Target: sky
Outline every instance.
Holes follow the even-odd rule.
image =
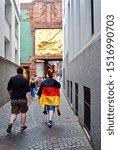
[[[31,2],[33,0],[19,0],[20,3],[24,3]]]

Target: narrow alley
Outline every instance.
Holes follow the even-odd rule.
[[[54,124],[52,128],[48,128],[47,123],[47,119],[46,115],[43,114],[43,109],[39,106],[37,98],[32,103],[29,107],[29,110],[27,116],[27,123],[28,129],[27,129],[23,132],[20,131],[20,114],[18,117],[15,124],[14,125],[12,134],[8,135],[6,132],[6,129],[8,124],[10,112],[10,103],[8,103],[2,107],[0,109],[0,130],[1,128],[0,135],[0,150],[8,150],[7,148],[8,146],[10,150],[92,150],[92,148],[83,130],[78,122],[78,121],[70,107],[65,97],[61,91],[61,107],[60,105],[61,110],[61,114],[60,118],[55,112],[54,120]]]
[[[0,16],[1,20],[0,25],[0,150],[80,150],[101,150],[101,0],[2,0],[0,3]],[[12,129],[12,134],[8,135],[5,128],[9,127],[7,131],[12,127],[12,121],[9,125],[9,118],[11,113],[9,96],[8,91],[13,92],[11,88],[7,89],[10,78],[17,74],[18,67],[23,67],[23,75],[27,80],[27,86],[29,83],[31,93],[41,85],[42,81],[49,78],[48,71],[52,67],[54,75],[53,78],[62,84],[61,89],[61,117],[55,112],[54,120],[54,124],[52,128],[48,128],[47,123],[47,116],[43,114],[43,110],[39,104],[36,96],[29,108],[27,115],[27,124],[28,128],[21,123],[22,128],[27,129],[23,132],[20,131],[20,114],[18,117]],[[18,90],[18,94],[23,91],[18,87],[13,89]],[[14,98],[19,100],[26,97]],[[51,119],[49,119],[49,124],[50,123]]]

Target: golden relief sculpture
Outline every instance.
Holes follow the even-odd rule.
[[[63,37],[62,39],[62,29],[37,29],[35,32],[35,55],[38,56],[62,56],[62,43],[63,45],[62,41]]]
[[[26,69],[23,69],[23,76],[26,78],[28,78],[28,74]]]

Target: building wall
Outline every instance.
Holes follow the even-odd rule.
[[[29,60],[30,62],[29,57],[33,55],[33,36],[31,30],[32,32],[31,27],[31,23],[28,19],[30,18],[29,14],[29,10],[25,9],[21,9],[20,13],[21,17],[20,32],[20,49],[21,53],[20,58],[21,63],[29,62]]]
[[[26,57],[27,58],[31,53],[31,49],[34,56],[35,54],[35,30],[38,29],[61,29],[62,27],[62,0],[42,0],[34,0],[30,3],[22,3],[21,6],[21,40],[22,40],[21,43],[20,48],[21,46],[21,56],[25,57],[23,52],[25,48],[25,51],[30,51]],[[27,39],[26,43],[23,42],[24,30],[26,34],[25,36],[29,35],[29,42],[27,38],[26,36],[26,40]],[[31,43],[30,42],[33,42],[33,49]],[[28,45],[30,46],[25,46]],[[22,63],[22,60],[21,61]]]
[[[63,68],[63,89],[65,94],[75,114],[76,112],[76,106],[77,104],[75,91],[76,93],[76,83],[78,86],[78,120],[81,124],[84,129],[86,129],[87,132],[89,136],[93,146],[95,150],[100,150],[101,144],[101,140],[100,142],[101,136],[101,57],[100,59],[101,53],[101,39],[100,28],[101,24],[100,19],[100,9],[101,5],[99,0],[93,0],[93,8],[92,5],[92,0],[65,0],[63,3],[63,18],[64,40],[64,45]],[[90,130],[89,132],[86,128],[85,121],[85,109],[86,111],[85,104],[85,99],[88,99],[87,94],[85,97],[84,93],[85,94],[84,88],[86,87],[90,90]],[[92,14],[93,11],[93,16]]]
[[[26,64],[30,64],[29,69],[29,76],[35,75],[37,73],[36,68],[36,63],[34,68],[34,64],[31,63],[34,63],[33,59],[40,59],[38,55],[35,52],[35,40],[36,34],[35,34],[37,29],[62,29],[62,0],[33,0],[32,2],[28,3],[22,3],[21,6],[21,46],[20,44],[21,52],[21,63]],[[40,56],[44,58],[44,60],[47,59],[49,59],[44,55]],[[29,59],[30,57],[30,61]],[[33,65],[33,69],[32,67]],[[28,37],[30,38],[27,38]]]
[[[0,25],[0,47],[1,51],[0,56],[9,60],[13,62],[13,63],[20,64],[20,59],[19,54],[20,56],[19,45],[19,25],[20,21],[19,12],[19,6],[20,5],[16,4],[15,0],[1,0],[0,3],[0,11],[1,9],[0,18],[1,18]]]
[[[9,95],[7,89],[8,80],[9,80],[11,76],[16,75],[16,70],[18,66],[18,65],[15,64],[8,60],[7,60],[4,58],[0,56],[0,107],[2,106],[10,100]]]
[[[16,74],[16,69],[20,63],[20,59],[19,42],[19,25],[20,21],[19,12],[19,3],[14,0],[1,0],[0,3],[0,107],[10,100],[9,97],[7,90],[7,85],[8,81],[11,76]]]

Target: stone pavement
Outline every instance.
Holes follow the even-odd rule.
[[[54,124],[52,128],[48,128],[47,123],[47,116],[42,113],[43,109],[40,107],[36,98],[29,107],[29,110],[27,114],[27,124],[28,128],[23,132],[20,131],[20,115],[18,115],[16,122],[13,127],[13,132],[9,136],[6,132],[6,129],[8,124],[10,113],[10,103],[8,103],[1,108],[0,109],[0,150],[92,150],[92,148],[83,130],[77,120],[77,119],[73,113],[66,99],[62,93],[61,94],[61,105],[60,107],[62,116],[61,114],[60,118],[55,112],[54,120]]]

